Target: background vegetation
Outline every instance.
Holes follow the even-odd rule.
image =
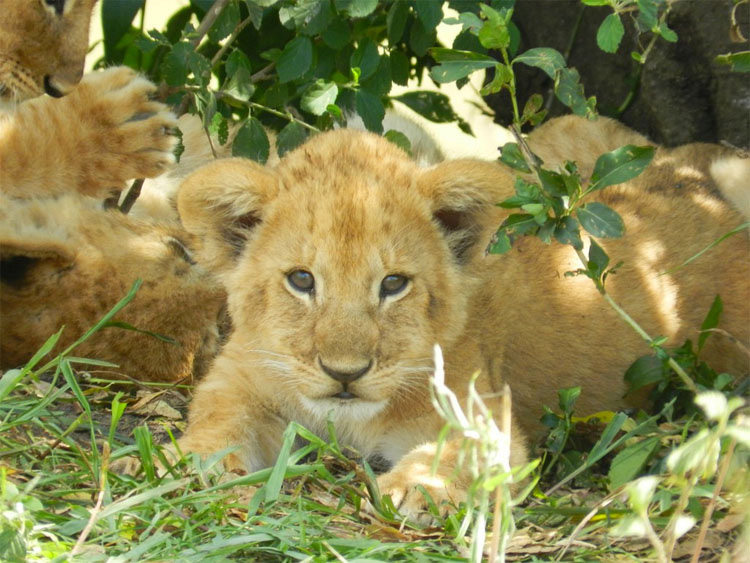
[[[722,313],[719,298],[703,323],[700,339],[666,351],[658,336],[646,338],[654,353],[636,361],[625,376],[634,388],[652,384],[655,403],[653,413],[600,413],[579,419],[574,408],[581,389],[560,390],[560,401],[539,413],[550,429],[539,466],[530,466],[531,486],[519,496],[494,509],[486,501],[475,508],[463,506],[445,519],[435,512],[436,526],[420,529],[400,521],[384,501],[378,519],[361,512],[362,499],[374,494],[372,470],[336,444],[334,428],[328,443],[292,424],[285,437],[285,446],[274,468],[238,478],[222,479],[210,472],[217,459],[189,459],[160,476],[149,460],[162,455],[153,443],[183,429],[185,402],[179,388],[143,384],[127,387],[86,375],[92,360],[77,359],[73,348],[47,364],[44,359],[56,336],[22,369],[5,372],[0,381],[0,559],[10,561],[275,560],[476,560],[501,545],[500,558],[524,560],[727,560],[744,522],[748,537],[750,429],[747,412],[747,374],[720,374],[701,362],[698,354]],[[358,114],[366,127],[409,149],[408,138],[381,127],[393,84],[417,83],[426,71],[437,83],[464,82],[475,70],[490,70],[483,94],[503,92],[511,103],[517,143],[504,147],[502,161],[522,171],[536,171],[538,183],[519,184],[519,194],[504,204],[519,211],[500,228],[494,251],[512,251],[508,234],[537,236],[579,248],[580,227],[598,237],[622,235],[615,212],[588,206],[574,167],[556,175],[540,168],[525,148],[519,131],[545,119],[541,95],[517,100],[514,69],[520,64],[541,69],[554,83],[554,95],[577,114],[593,115],[597,101],[586,96],[578,75],[556,50],[534,47],[519,53],[520,36],[511,16],[514,1],[428,0],[195,0],[172,15],[160,30],[143,30],[143,0],[102,0],[105,53],[101,65],[125,64],[141,70],[162,86],[159,94],[179,112],[196,112],[221,143],[231,142],[232,153],[265,162],[274,142],[281,155],[313,134]],[[584,5],[610,7],[596,39],[603,51],[615,51],[622,37],[622,20],[629,17],[643,34],[645,49],[632,55],[643,61],[654,41],[680,41],[669,27],[667,0],[581,0]],[[428,119],[470,128],[456,117],[446,96],[417,89],[395,97]],[[648,165],[649,150],[632,148],[602,157],[597,190]],[[604,295],[610,259],[593,245],[578,274],[590,277]],[[143,472],[134,478],[110,471],[110,462],[132,453],[144,459]],[[452,45],[439,45],[436,32],[446,6],[456,11],[446,23],[462,29]],[[479,472],[475,492],[501,487],[508,475],[496,467]],[[747,68],[747,53],[725,58],[739,69]],[[307,438],[311,445],[293,452],[294,436]],[[581,203],[565,210],[558,204],[563,195]],[[495,524],[500,534],[476,534]],[[228,125],[236,123],[239,131],[230,141]],[[116,307],[109,319],[132,298],[133,292]]]

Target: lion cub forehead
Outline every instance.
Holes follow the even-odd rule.
[[[345,198],[365,197],[369,193],[409,189],[420,169],[405,152],[392,143],[374,134],[355,130],[340,129],[315,136],[303,145],[282,158],[277,169],[287,190],[309,192],[313,190],[316,197],[329,197],[339,195]]]

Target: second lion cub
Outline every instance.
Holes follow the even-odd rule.
[[[494,412],[499,412],[496,393],[503,379],[513,387],[515,416],[511,464],[521,463],[527,455],[525,434],[536,430],[542,404],[554,405],[559,387],[582,386],[580,414],[624,406],[623,371],[645,348],[639,337],[609,309],[587,279],[564,277],[565,272],[580,267],[571,248],[524,239],[506,256],[484,256],[487,243],[507,212],[494,205],[513,194],[513,174],[495,163],[472,160],[449,161],[428,169],[418,168],[399,148],[375,135],[343,129],[318,135],[271,167],[240,159],[219,160],[193,173],[182,186],[177,200],[185,228],[204,239],[202,259],[220,278],[227,290],[234,332],[196,391],[182,448],[205,455],[232,446],[239,448],[224,459],[225,468],[252,471],[274,464],[286,425],[293,420],[325,436],[328,417],[333,420],[341,442],[388,461],[393,468],[379,477],[379,487],[405,515],[418,518],[426,503],[417,486],[426,488],[437,502],[464,498],[468,476],[452,479],[459,442],[447,442],[436,476],[430,475],[435,440],[443,423],[434,411],[429,394],[433,345],[439,342],[445,354],[447,386],[464,398],[472,373],[482,371],[476,386]],[[746,235],[732,237],[686,269],[660,276],[740,223],[742,218],[721,198],[708,171],[688,161],[669,164],[669,151],[658,151],[667,160],[657,161],[637,180],[599,192],[598,198],[618,209],[628,230],[624,239],[602,241],[611,257],[626,264],[607,284],[614,297],[648,332],[669,336],[671,344],[693,335],[717,293],[726,302],[722,328],[744,342],[750,341],[750,248]],[[728,341],[713,337],[705,358],[721,369],[745,371],[748,360]]]

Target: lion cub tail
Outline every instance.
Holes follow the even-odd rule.
[[[710,167],[710,173],[725,198],[738,210],[743,214],[746,219],[750,221],[750,156],[732,155],[715,160]]]

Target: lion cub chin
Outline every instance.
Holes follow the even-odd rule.
[[[379,487],[407,517],[420,518],[427,505],[417,487],[422,485],[439,505],[464,500],[470,479],[466,471],[456,473],[460,439],[450,439],[443,449],[436,475],[430,471],[442,422],[431,404],[429,382],[433,369],[433,345],[439,343],[445,355],[446,384],[464,401],[472,374],[481,373],[475,386],[493,413],[500,413],[498,392],[505,380],[512,386],[516,421],[511,424],[511,465],[527,460],[526,433],[536,432],[542,404],[555,405],[558,388],[581,385],[580,414],[625,406],[622,373],[635,358],[648,351],[635,334],[608,309],[589,281],[562,275],[579,266],[573,250],[529,239],[505,256],[484,256],[487,243],[507,212],[494,204],[512,195],[514,176],[496,163],[461,159],[422,170],[390,142],[369,133],[340,130],[318,135],[270,168],[240,158],[213,162],[189,176],[178,193],[178,208],[187,230],[204,240],[197,259],[219,276],[227,291],[234,332],[196,391],[182,448],[205,455],[233,446],[239,447],[224,459],[225,469],[253,471],[274,464],[286,425],[293,420],[325,436],[327,420],[333,419],[339,440],[367,457],[376,456],[390,462],[391,470],[379,477]],[[677,341],[693,333],[718,292],[726,299],[723,328],[745,342],[749,341],[748,242],[744,235],[730,238],[691,268],[660,276],[742,221],[717,193],[708,172],[699,167],[677,177],[690,163],[665,161],[638,181],[607,189],[599,197],[619,209],[630,232],[623,240],[603,242],[611,256],[626,263],[609,286],[614,296],[646,329]],[[740,353],[718,337],[706,355],[729,368],[744,365]]]

